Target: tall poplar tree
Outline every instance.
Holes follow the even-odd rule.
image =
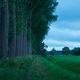
[[[7,57],[8,55],[8,34],[9,20],[9,15],[8,4],[8,0],[3,0],[2,4],[1,13],[1,53],[3,57]]]

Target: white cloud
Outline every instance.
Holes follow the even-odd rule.
[[[63,28],[67,29],[76,30],[80,30],[80,20],[72,21],[64,21],[66,20],[62,21],[57,20],[56,22],[51,24],[50,27],[53,28],[58,28],[63,29],[61,28],[65,29]]]
[[[51,31],[53,34],[60,34],[60,33],[65,36],[71,35],[69,36],[73,37],[72,36],[78,37],[76,36],[80,37],[80,30],[72,30],[67,28],[63,29],[57,28],[52,28]]]
[[[55,27],[51,27],[51,28],[47,36],[46,35],[46,39],[53,39],[65,41],[72,41],[76,42],[80,41],[80,30],[73,30],[66,28],[60,28],[56,27],[55,29]]]
[[[77,46],[75,47],[80,46],[80,43],[78,42],[67,41],[63,41],[53,40],[48,40],[50,39],[46,40],[45,39],[45,43],[50,44],[54,44],[52,45],[57,44],[63,46],[71,46],[69,47],[75,46],[73,47]]]
[[[49,40],[44,40],[45,43],[49,46],[48,50],[52,49],[53,48],[58,49],[56,50],[61,50],[62,48],[66,46],[70,48],[71,49],[75,47],[80,47],[80,43],[78,42],[66,41],[61,41],[55,40],[51,40],[47,39]]]
[[[54,46],[56,47],[50,46],[52,47],[48,47],[47,50],[49,51],[53,49],[54,48],[57,50],[62,50],[63,46],[58,47]],[[72,48],[71,47],[71,49],[72,49]]]

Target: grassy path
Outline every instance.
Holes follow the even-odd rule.
[[[27,77],[28,75],[27,80],[50,80],[48,79],[47,78],[46,76],[48,76],[43,66],[40,62],[39,57],[35,57],[35,59],[30,67],[30,68],[27,75]]]

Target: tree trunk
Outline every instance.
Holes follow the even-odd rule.
[[[20,17],[19,15],[20,23],[19,21],[20,26],[18,27],[20,27],[19,38],[20,39],[19,42],[20,45],[19,50],[19,56],[22,56],[23,50],[22,52],[23,48],[23,17],[22,6],[19,7],[20,11]]]
[[[33,9],[30,13],[29,20],[30,18],[30,22],[29,31],[29,54],[32,55],[32,19]]]
[[[22,14],[21,9],[22,11],[21,6],[18,5],[18,8],[17,15],[18,13],[17,17],[18,29],[17,42],[16,41],[17,47],[16,46],[17,49],[16,50],[17,56],[21,56],[22,54],[22,40],[23,36],[22,27]]]
[[[27,54],[30,55],[31,53],[31,31],[30,26],[30,22],[29,22],[27,28],[27,41],[28,39],[27,44]],[[29,21],[31,20],[27,20]]]
[[[32,53],[32,35],[31,31],[31,27],[30,25],[29,32],[29,55],[33,54]],[[31,24],[31,23],[30,22],[30,24]]]
[[[3,3],[1,13],[1,44],[2,42],[1,49],[1,54],[2,54],[4,58],[8,57],[8,29],[9,23],[9,19],[8,6],[8,1],[7,0],[3,0]]]
[[[1,31],[1,5],[0,7],[0,58],[2,58],[1,47],[1,34],[2,36]]]
[[[26,31],[24,30],[23,36],[24,44],[23,42],[23,47],[24,51],[23,52],[23,56],[29,55],[26,53],[28,53],[27,48],[28,47],[27,44],[28,43],[27,40],[27,32],[26,34],[27,29]]]
[[[10,52],[9,52],[11,55],[11,57],[15,57],[16,55],[16,5],[14,0],[12,7],[13,5],[12,9],[13,8],[12,12],[13,10],[12,15],[13,13],[12,20],[13,21],[12,24],[13,22],[12,28],[13,32],[12,30],[12,37],[10,47]]]

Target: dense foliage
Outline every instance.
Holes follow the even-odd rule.
[[[80,54],[80,48],[78,47],[75,48],[71,50],[71,54],[74,55],[79,56]]]
[[[25,56],[27,54],[36,53],[40,52],[41,45],[43,40],[44,39],[46,34],[47,34],[49,29],[49,25],[51,22],[56,20],[57,16],[53,14],[57,5],[58,4],[56,0],[45,0],[47,1],[43,0],[42,1],[40,0],[2,0],[2,1],[0,0],[0,57],[10,57],[21,56]]]
[[[62,50],[63,55],[69,55],[70,53],[70,49],[68,47],[64,47]]]

